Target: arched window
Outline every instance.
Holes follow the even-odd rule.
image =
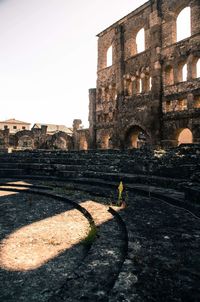
[[[107,53],[107,62],[106,66],[108,67],[112,65],[113,63],[113,58],[112,54],[113,48],[112,50],[112,45],[108,48]]]
[[[139,53],[144,51],[145,49],[145,32],[143,27],[137,34],[136,37],[136,53]]]
[[[108,134],[104,134],[102,137],[101,142],[102,140],[101,144],[101,148],[104,149],[108,149],[109,147],[109,142],[110,136]]]
[[[182,81],[187,81],[187,64],[183,64],[185,65],[182,67]]]
[[[191,129],[186,128],[184,129],[179,133],[178,140],[178,145],[183,144],[189,144],[193,143],[193,136],[191,131],[189,130]]]
[[[176,21],[176,28],[177,38],[177,42],[186,38],[190,37],[191,35],[191,11],[190,7],[187,7],[183,9],[179,14]]]
[[[174,79],[173,68],[171,66],[167,66],[165,70],[165,85],[173,85],[174,83]]]
[[[200,58],[199,58],[196,65],[196,77],[199,78],[200,76]]]
[[[187,110],[187,99],[181,99],[183,100],[178,100],[177,105],[177,110],[180,111]]]
[[[152,88],[152,77],[150,77],[149,80],[149,89],[151,92]]]
[[[143,88],[142,85],[142,79],[139,79],[139,90],[138,88],[139,93],[142,93]]]
[[[187,64],[185,63],[180,63],[178,66],[178,82],[188,81],[187,80]]]

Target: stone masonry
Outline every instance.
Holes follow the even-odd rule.
[[[92,148],[126,148],[139,147],[145,143],[155,146],[169,147],[178,145],[178,138],[181,132],[185,129],[191,132],[193,143],[200,143],[200,83],[199,79],[200,51],[200,2],[196,0],[172,0],[151,0],[98,34],[98,69],[97,88],[89,90],[89,100],[90,144]],[[178,40],[178,18],[186,7],[190,13],[190,20],[184,22],[184,27],[191,27],[190,34],[182,40]],[[144,49],[139,50],[137,33],[144,31]],[[109,53],[111,53],[111,63],[107,62]]]

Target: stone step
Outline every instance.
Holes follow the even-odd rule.
[[[111,160],[112,159],[107,159],[103,158],[99,160],[100,159],[95,158],[95,159],[88,158],[87,160],[82,158],[71,158],[73,159],[65,158],[53,158],[49,157],[45,158],[30,158],[32,157],[22,158],[11,157],[9,158],[5,157],[3,158],[4,157],[0,158],[0,164],[7,163],[15,163],[17,162],[29,164],[33,163],[52,164],[57,164],[76,165],[88,165],[86,164],[95,165],[110,165],[111,161],[113,165],[115,164],[119,164],[121,160],[114,158]]]
[[[125,261],[118,279],[109,295],[108,302],[125,301],[179,301],[185,294],[189,297],[184,301],[199,301],[200,293],[198,285],[199,275],[199,259],[200,255],[199,248],[200,241],[199,232],[199,221],[187,212],[179,208],[170,206],[158,200],[146,198],[141,198],[136,195],[132,199],[132,203],[128,203],[128,208],[120,213],[126,224],[129,234],[129,246],[127,259]],[[180,284],[180,280],[187,280],[184,282]]]
[[[15,177],[19,176],[24,175],[24,172],[26,172],[22,169],[16,169],[12,168],[8,169],[9,168],[2,169],[1,167],[0,172],[0,177],[6,178],[7,177]]]
[[[119,170],[117,166],[115,165],[98,165],[92,164],[94,165],[63,165],[63,170],[64,168],[68,171],[83,171],[87,170],[87,171],[108,172],[118,172]],[[58,167],[58,170],[62,170],[60,169]]]
[[[56,154],[52,153],[46,154],[43,153],[39,154],[27,154],[26,152],[18,154],[19,153],[1,154],[0,153],[0,158],[4,157],[11,158],[9,157],[22,158],[44,158],[48,157],[57,158],[61,158],[65,159],[67,158],[72,159],[77,157],[78,158],[86,159],[91,158],[108,158],[106,159],[113,158],[121,158],[123,155],[126,159],[127,158],[131,156],[125,153],[111,154],[98,153],[94,154],[82,154],[79,152],[75,152],[72,154],[66,152],[65,154]]]
[[[128,240],[126,228],[122,227],[122,223],[117,216],[113,216],[107,211],[108,207],[95,203],[87,202],[82,205],[90,212],[94,219],[96,225],[98,225],[98,236],[93,243],[91,248],[83,263],[77,268],[75,272],[69,275],[62,287],[55,292],[48,301],[50,302],[59,301],[66,301],[70,302],[79,301],[88,301],[92,302],[97,301],[108,301],[108,294],[113,287],[126,257],[128,249]]]
[[[109,186],[113,183],[114,184],[118,183],[118,185],[121,179],[126,185],[126,183],[131,184],[140,184],[148,186],[149,185],[154,186],[158,186],[164,188],[169,188],[169,187],[177,190],[178,185],[182,183],[183,179],[169,179],[160,177],[132,174],[125,174],[119,173],[115,174],[111,173],[95,173],[92,178],[91,173],[86,172],[83,176],[73,180],[72,178],[72,181],[88,184],[98,184],[104,186]]]

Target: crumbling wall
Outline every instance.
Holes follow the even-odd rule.
[[[199,21],[200,13],[200,6],[199,1],[185,1],[163,1],[162,5],[163,17],[163,41],[162,58],[163,64],[162,68],[163,88],[162,106],[163,120],[162,130],[163,134],[163,140],[162,142],[164,146],[176,146],[178,142],[178,135],[182,129],[189,129],[192,133],[194,143],[200,143],[200,113],[198,104],[198,100],[200,95],[200,82],[198,77],[197,79],[196,68],[197,61],[200,57],[200,25]],[[191,36],[176,43],[176,22],[178,14],[186,7],[191,7]],[[186,74],[187,79],[183,81],[182,68],[186,63],[187,76]],[[171,79],[169,79],[169,65],[171,70]]]
[[[95,139],[97,148],[123,148],[129,145],[126,141],[128,134],[135,127],[140,127],[138,134],[143,133],[146,143],[153,145],[173,146],[177,144],[177,134],[182,129],[186,128],[191,129],[195,143],[200,141],[199,131],[200,125],[200,82],[197,76],[197,63],[200,57],[200,4],[198,0],[172,0],[155,0],[146,3],[136,10],[109,27],[98,35],[98,73],[95,105],[93,97],[92,104],[96,114],[90,112],[89,120],[93,130],[91,133],[93,142]],[[177,43],[177,18],[182,10],[188,6],[191,10],[191,35]],[[138,52],[137,35],[140,29],[144,30],[145,46],[144,51]],[[107,52],[112,45],[112,64],[107,66]],[[182,70],[184,66],[187,70],[187,79],[183,77]]]
[[[69,150],[73,150],[73,141],[72,137],[65,133],[60,131],[60,132],[53,134],[55,135],[50,136],[48,140],[47,141],[47,149],[52,149]]]
[[[73,138],[64,132],[58,132],[53,135],[51,135],[47,134],[47,126],[46,128],[45,126],[40,129],[35,129],[18,131],[16,134],[10,134],[9,129],[1,130],[0,131],[0,149],[7,149],[9,148],[17,150],[24,150],[28,149],[32,150],[37,149],[54,149],[69,150],[73,150]]]

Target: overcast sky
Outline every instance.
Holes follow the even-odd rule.
[[[32,123],[36,122],[72,125],[73,118],[81,118],[85,126],[87,126],[88,112],[88,89],[96,87],[97,49],[97,41],[96,34],[147,1],[139,0],[41,0],[0,0],[0,106],[0,120],[14,118]]]

